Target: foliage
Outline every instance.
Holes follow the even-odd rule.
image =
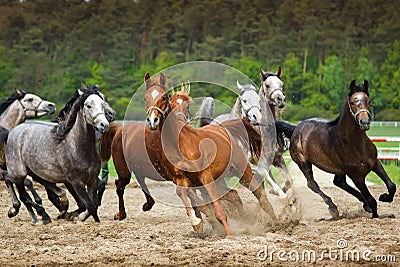
[[[31,1],[0,1],[0,97],[5,98],[15,88],[21,88],[43,95],[62,106],[83,81],[88,84],[98,83],[118,113],[119,119],[123,118],[124,106],[142,83],[145,72],[153,74],[169,66],[187,61],[206,60],[219,62],[233,66],[249,76],[255,83],[259,85],[259,68],[274,71],[281,65],[289,106],[283,115],[286,120],[300,120],[312,116],[334,117],[340,110],[351,80],[355,79],[361,84],[365,78],[369,81],[376,119],[399,120],[400,95],[400,18],[397,11],[398,1],[370,0],[317,1],[301,0],[264,1],[260,0],[215,0],[195,1],[173,0],[162,1],[128,0],[79,0],[67,1],[35,0]],[[211,95],[232,105],[234,96],[221,88],[203,85],[197,95]]]

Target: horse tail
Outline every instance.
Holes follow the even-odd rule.
[[[114,137],[119,131],[122,127],[121,125],[114,122],[109,123],[109,129],[106,133],[102,134],[101,135],[99,139],[99,154],[102,162],[108,162],[111,157],[111,149],[114,138]]]
[[[197,113],[197,117],[200,117],[199,121],[199,126],[202,127],[206,125],[209,125],[213,120],[212,116],[213,114],[215,104],[214,99],[215,98],[210,97],[206,97],[203,101]]]
[[[243,146],[250,150],[251,156],[251,163],[257,163],[261,157],[262,143],[262,137],[259,131],[255,129],[248,119],[242,118],[243,119],[238,119],[226,121],[220,124],[222,126],[230,132],[232,136],[236,138],[241,142]],[[241,125],[245,126],[246,133],[241,131],[242,127]]]
[[[279,136],[283,133],[286,137],[291,138],[292,135],[296,127],[296,125],[291,124],[287,122],[281,121],[275,121],[276,132],[277,136]]]
[[[5,146],[7,142],[9,131],[5,128],[1,126],[0,127],[0,166],[4,165],[5,163]]]

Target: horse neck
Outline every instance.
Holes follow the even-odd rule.
[[[276,120],[276,106],[272,104],[269,104],[269,107],[271,111],[274,121]]]
[[[337,133],[338,137],[344,139],[348,140],[357,139],[357,142],[361,141],[362,137],[367,137],[366,132],[361,130],[355,121],[352,114],[350,112],[348,103],[347,102],[344,104],[343,111],[340,116],[337,125],[333,126],[334,127],[334,131]]]
[[[95,143],[96,141],[95,132],[94,128],[85,121],[82,110],[80,110],[77,115],[76,121],[75,122],[72,128],[68,134],[67,133],[66,139],[70,143],[79,148],[77,149],[81,149],[80,148],[85,151],[85,154],[87,152],[87,148],[93,147],[94,150],[95,148]]]
[[[184,134],[191,131],[192,129],[183,118],[182,116],[179,116],[172,111],[168,115],[166,120],[163,124],[160,130],[162,135],[168,138],[168,140],[164,139],[162,143],[163,151],[168,151],[169,154],[174,151],[179,155],[180,153],[179,143],[180,135]],[[160,134],[161,140],[162,138]]]
[[[16,126],[25,121],[25,115],[24,111],[22,107],[18,102],[16,99],[0,116],[0,125],[10,131],[11,130]]]
[[[237,116],[241,118],[242,116],[243,118],[242,110],[241,101],[240,103],[240,99],[239,96],[236,100],[231,112],[231,115],[235,117]]]

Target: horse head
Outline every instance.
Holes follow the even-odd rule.
[[[159,76],[151,80],[149,72],[143,77],[146,85],[146,91],[144,95],[146,112],[146,124],[151,130],[155,130],[161,125],[168,114],[169,110],[169,97],[167,93],[166,87],[167,81],[166,77],[164,73],[160,73]]]
[[[286,102],[285,103],[286,98],[283,92],[284,87],[284,83],[282,82],[280,78],[281,74],[281,67],[278,67],[278,69],[276,73],[264,71],[261,67],[260,69],[260,73],[262,81],[260,89],[260,93],[269,100],[269,104],[279,107],[277,108],[282,108],[285,106]]]
[[[38,96],[31,93],[26,93],[22,91],[18,90],[16,90],[16,94],[22,97],[18,99],[18,100],[25,114],[25,118],[28,119],[37,118],[41,117],[45,115],[52,114],[54,113],[56,109],[56,105],[52,102],[46,101],[41,98]]]
[[[239,97],[241,108],[241,113],[243,118],[248,118],[252,124],[256,124],[260,122],[262,117],[261,110],[261,100],[254,86],[250,84],[246,85],[241,85],[237,80],[237,87],[239,91]]]
[[[106,117],[105,113],[105,109],[106,103],[102,97],[95,91],[91,91],[94,92],[88,95],[84,101],[83,106],[83,113],[85,120],[97,130],[102,133],[107,132],[109,127],[109,122]],[[89,92],[84,92],[79,89],[78,93],[82,96]]]
[[[185,121],[190,121],[189,114],[190,114],[189,109],[192,100],[190,96],[189,97],[190,91],[190,84],[189,82],[186,84],[182,84],[181,86],[181,90],[173,93],[173,94],[170,98],[170,102],[171,110],[174,111],[176,115],[182,115]]]
[[[105,115],[109,123],[110,122],[115,121],[116,117],[116,111],[111,108],[107,101],[107,97],[101,92],[98,84],[96,84],[92,86],[88,86],[84,83],[81,80],[81,86],[82,90],[95,90],[105,102],[104,109]]]
[[[369,130],[370,126],[371,117],[370,110],[369,85],[368,81],[364,80],[364,85],[356,85],[356,80],[353,80],[350,85],[348,97],[348,104],[350,112],[358,125],[360,129],[364,131]]]

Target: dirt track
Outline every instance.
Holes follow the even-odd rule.
[[[0,183],[0,265],[36,266],[63,265],[99,266],[106,265],[211,265],[287,265],[310,265],[310,253],[315,252],[316,265],[343,266],[360,263],[371,264],[381,255],[392,261],[396,258],[397,263],[385,263],[394,266],[400,263],[400,200],[398,192],[394,202],[390,204],[379,202],[378,213],[387,218],[369,219],[370,215],[362,211],[362,205],[356,199],[337,188],[321,186],[337,205],[344,218],[336,221],[315,221],[321,218],[330,218],[327,209],[319,197],[300,184],[296,183],[295,192],[301,205],[301,219],[299,224],[282,227],[270,224],[269,217],[259,210],[255,198],[241,187],[237,187],[248,212],[245,221],[229,217],[229,221],[236,238],[225,238],[220,228],[213,230],[210,223],[206,222],[206,234],[201,237],[195,235],[184,210],[180,208],[157,202],[151,211],[145,213],[140,209],[145,199],[139,188],[132,182],[125,194],[128,218],[123,221],[114,221],[113,216],[117,209],[117,198],[112,178],[111,178],[99,211],[101,223],[95,223],[91,217],[85,222],[73,222],[56,219],[57,211],[45,197],[44,204],[53,221],[50,225],[32,225],[26,209],[22,208],[17,217],[9,219],[7,213],[10,203],[8,193],[3,182]],[[281,213],[284,202],[276,197],[268,194],[277,214]],[[370,187],[373,195],[378,198],[380,194],[387,191],[384,187]],[[269,257],[263,261],[259,259],[264,257],[266,248],[270,257],[272,251],[273,259]],[[156,184],[151,187],[162,192],[164,187]],[[44,197],[44,189],[37,184],[40,194]],[[397,218],[388,218],[388,214],[394,214]],[[71,206],[76,207],[70,196]],[[296,175],[295,179],[305,179]],[[355,256],[360,254],[360,260]],[[320,263],[322,254],[324,259]],[[298,252],[299,258],[295,259]]]

